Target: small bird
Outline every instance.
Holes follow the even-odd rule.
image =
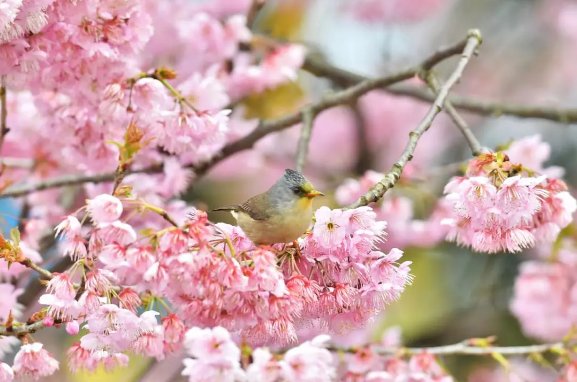
[[[298,238],[306,231],[313,217],[312,202],[315,197],[325,195],[321,192],[317,191],[311,183],[299,172],[286,168],[284,175],[266,192],[256,195],[240,205],[230,205],[214,209],[213,211],[231,211],[237,222],[250,240],[256,245],[269,245],[277,243],[295,243]]]

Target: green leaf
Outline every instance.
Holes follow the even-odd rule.
[[[20,233],[18,227],[15,227],[10,230],[10,236],[13,242],[18,246],[20,242]]]

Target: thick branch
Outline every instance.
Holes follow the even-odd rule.
[[[477,139],[474,134],[465,121],[458,113],[449,100],[445,100],[444,107],[445,112],[449,115],[452,120],[462,133],[470,148],[474,157],[482,154],[482,147],[480,143]],[[439,93],[440,86],[439,81],[436,75],[433,71],[430,71],[425,74],[425,80],[435,94]]]
[[[447,98],[455,108],[465,111],[486,116],[501,116],[505,115],[521,118],[531,118],[549,120],[564,123],[573,123],[577,122],[577,109],[566,109],[542,106],[530,106],[518,104],[511,104],[498,101],[491,101],[456,95],[452,94]],[[366,77],[341,69],[335,67],[307,56],[303,69],[317,76],[329,78],[340,86],[345,87],[351,86],[362,81],[366,80]],[[403,84],[398,84],[392,87],[382,89],[392,94],[403,96],[408,96],[428,103],[434,101],[436,96],[424,90],[414,86]]]
[[[554,349],[565,349],[567,345],[561,342],[526,346],[496,347],[491,346],[485,347],[474,346],[469,339],[460,343],[450,345],[433,347],[419,348],[397,348],[371,347],[377,354],[384,355],[388,355],[407,354],[411,355],[426,352],[433,355],[490,355],[494,353],[511,356],[514,355],[527,355],[535,353],[542,353],[550,351]],[[331,346],[329,350],[339,352],[355,353],[356,349],[354,348],[339,347]]]
[[[302,112],[302,124],[301,133],[298,145],[297,153],[296,168],[297,171],[302,172],[305,164],[310,142],[311,136],[311,132],[313,127],[314,121],[314,115],[311,109],[305,108]]]
[[[348,208],[357,208],[379,200],[389,189],[393,187],[400,178],[406,165],[412,158],[418,142],[423,133],[427,131],[432,124],[434,119],[441,111],[448,93],[451,88],[461,77],[464,69],[472,56],[482,41],[481,35],[478,30],[471,30],[468,34],[467,42],[461,57],[455,69],[445,84],[440,89],[434,103],[418,126],[409,134],[410,138],[401,156],[385,177]]]
[[[373,79],[367,79],[341,91],[328,95],[318,102],[304,107],[311,110],[312,114],[317,115],[323,111],[336,106],[350,103],[365,94],[375,89],[389,86],[414,77],[426,69],[430,69],[436,64],[452,56],[460,53],[467,40],[465,40],[446,48],[441,49],[425,60],[422,64],[410,67],[390,76]],[[190,166],[197,178],[203,175],[212,167],[224,159],[236,153],[252,148],[255,143],[266,135],[288,128],[302,121],[302,111],[291,114],[271,121],[263,121],[248,135],[224,146],[221,151],[209,160]],[[11,187],[1,194],[0,198],[15,197],[26,195],[32,192],[70,185],[82,184],[91,182],[95,183],[111,181],[115,179],[116,172],[105,173],[87,176],[79,175],[70,175],[35,184]],[[162,172],[162,166],[157,165],[139,169],[133,169],[126,173],[157,173]]]

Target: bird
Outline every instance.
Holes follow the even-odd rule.
[[[309,180],[299,172],[291,169],[285,169],[284,175],[267,191],[251,198],[239,205],[230,205],[214,209],[213,211],[230,211],[240,227],[246,235],[256,246],[269,245],[280,243],[285,244],[292,242],[298,250],[298,245],[296,241],[307,229],[312,221],[313,213],[312,204],[315,197],[325,195],[321,192],[316,190]]]

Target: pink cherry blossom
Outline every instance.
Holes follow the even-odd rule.
[[[42,343],[35,342],[35,343],[23,345],[20,350],[16,355],[14,359],[14,364],[12,368],[16,377],[24,377],[29,376],[35,380],[52,375],[55,371],[59,369],[59,362],[54,359],[43,347]]]
[[[320,245],[327,249],[337,247],[341,244],[345,237],[348,217],[340,210],[331,210],[327,207],[320,207],[315,213],[315,224],[313,230],[313,235],[318,241]]]
[[[195,327],[186,332],[184,345],[191,355],[197,358],[216,358],[240,359],[240,351],[232,340],[228,331],[221,327],[216,327],[212,329],[202,329]]]
[[[253,362],[248,367],[246,371],[246,376],[248,381],[276,382],[280,376],[281,370],[280,365],[274,360],[272,355],[268,349],[256,348],[252,354]]]
[[[79,235],[81,230],[81,225],[77,218],[73,216],[67,216],[60,224],[55,227],[56,232],[55,236],[63,235],[67,238],[73,238]]]
[[[311,381],[331,381],[334,377],[336,373],[332,364],[333,360],[330,352],[320,344],[313,339],[312,341],[303,343],[297,347],[291,349],[285,354],[284,359],[280,363],[283,378],[288,380]]]
[[[99,224],[104,223],[111,223],[115,221],[119,218],[123,211],[123,207],[121,202],[116,197],[105,194],[101,194],[88,202],[88,210],[94,222]]]
[[[551,151],[551,146],[547,143],[543,141],[540,134],[529,136],[516,140],[504,151],[515,163],[521,163],[526,167],[541,174],[554,178],[561,178],[564,174],[564,169],[556,166],[545,168],[543,164],[550,159]]]
[[[14,376],[14,372],[10,366],[5,363],[0,363],[0,381],[5,382],[9,382],[13,380]]]

